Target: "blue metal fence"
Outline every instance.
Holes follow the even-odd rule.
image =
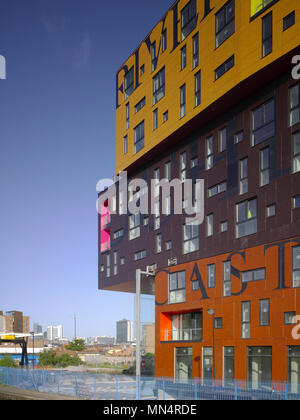
[[[299,384],[292,384],[280,382],[264,383],[251,383],[244,381],[205,381],[198,379],[191,381],[181,382],[168,378],[141,377],[137,384],[135,377],[126,375],[116,375],[80,373],[52,370],[15,369],[0,367],[0,384],[18,388],[68,396],[76,396],[80,398],[91,400],[179,400],[188,400],[192,401],[199,400],[300,400],[300,391]]]

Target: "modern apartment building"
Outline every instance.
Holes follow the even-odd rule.
[[[63,329],[62,325],[57,325],[59,326],[48,326],[47,329],[47,338],[49,341],[53,341],[62,339],[63,337]]]
[[[29,333],[30,331],[30,319],[28,316],[24,316],[22,312],[18,311],[8,311],[4,316],[2,311],[0,311],[0,333],[8,333],[12,332],[19,333]]]
[[[300,81],[300,69],[295,68],[300,51],[300,4],[298,0],[180,0],[175,2],[160,21],[120,68],[116,76],[116,110],[117,132],[116,176],[126,170],[128,181],[143,180],[152,192],[151,198],[162,197],[162,180],[180,180],[183,189],[188,179],[195,185],[198,179],[204,180],[204,220],[200,225],[187,223],[187,214],[175,214],[174,208],[188,208],[185,197],[174,202],[175,188],[170,189],[169,199],[164,207],[156,199],[151,212],[122,211],[127,203],[136,203],[136,208],[147,195],[147,188],[126,191],[117,181],[117,193],[109,208],[105,199],[108,191],[100,192],[99,239],[99,289],[135,293],[136,270],[151,267],[156,270],[155,282],[145,276],[142,287],[144,293],[155,294],[155,360],[156,375],[181,379],[201,378],[205,379],[248,380],[256,387],[267,381],[290,381],[293,390],[298,389],[300,382],[300,342],[294,333],[300,308]]]
[[[134,322],[124,319],[116,322],[116,343],[118,344],[122,344],[131,343],[134,341],[133,336],[133,323]]]

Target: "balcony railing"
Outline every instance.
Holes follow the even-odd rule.
[[[166,330],[165,333],[165,341],[202,341],[202,333],[203,329],[201,328],[197,328],[199,329],[178,329]]]

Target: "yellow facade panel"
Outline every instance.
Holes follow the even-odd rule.
[[[169,136],[241,82],[298,46],[300,37],[300,27],[299,23],[300,9],[300,0],[281,0],[268,2],[248,0],[230,0],[235,4],[234,33],[216,49],[216,14],[230,2],[222,0],[210,0],[211,11],[203,18],[207,3],[203,0],[181,0],[173,5],[164,18],[159,22],[117,73],[117,108],[116,112],[117,126],[117,173],[127,168]],[[197,24],[189,35],[181,42],[181,12],[184,7],[194,1],[196,1],[197,11]],[[273,51],[268,55],[262,58],[262,18],[271,12],[273,19]],[[165,68],[165,96],[153,106],[153,77],[163,68]],[[143,121],[145,125],[144,146],[138,153],[134,154],[134,128]],[[124,92],[125,84],[125,73],[134,66],[135,89],[126,100]],[[217,80],[215,80],[215,70],[234,55],[234,67]],[[199,32],[199,63],[194,70],[192,64],[193,52],[193,37]],[[201,70],[201,104],[195,107],[195,74]],[[180,119],[180,86],[186,84],[186,116]],[[283,18],[295,10],[296,24],[283,32]],[[157,68],[152,73],[151,46],[155,42],[157,58]],[[181,71],[181,49],[186,46],[187,66]],[[167,30],[167,49],[162,52],[162,31]],[[158,128],[153,131],[153,112],[156,108],[158,112]],[[147,104],[135,114],[135,105],[145,97]],[[126,104],[129,104],[130,110],[129,129],[126,128]],[[128,135],[128,151],[124,155],[124,138]],[[168,120],[163,123],[163,114],[168,111]],[[174,19],[177,15],[178,24],[174,26]],[[173,42],[177,35],[178,45]],[[142,65],[145,73],[140,74]]]

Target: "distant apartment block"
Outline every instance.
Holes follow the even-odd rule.
[[[41,325],[37,323],[34,323],[33,326],[33,332],[36,334],[41,334],[43,333],[43,329]]]
[[[53,341],[62,339],[63,337],[63,329],[62,325],[57,325],[59,326],[48,326],[47,329],[47,338],[49,341]]]
[[[23,313],[19,311],[9,311],[4,315],[2,311],[0,311],[0,332],[3,333],[12,333],[10,332],[19,333],[29,333],[30,331],[30,320],[29,316],[23,316]]]
[[[116,322],[116,338],[117,344],[126,343],[132,343],[133,341],[133,323],[134,322],[124,319]]]

